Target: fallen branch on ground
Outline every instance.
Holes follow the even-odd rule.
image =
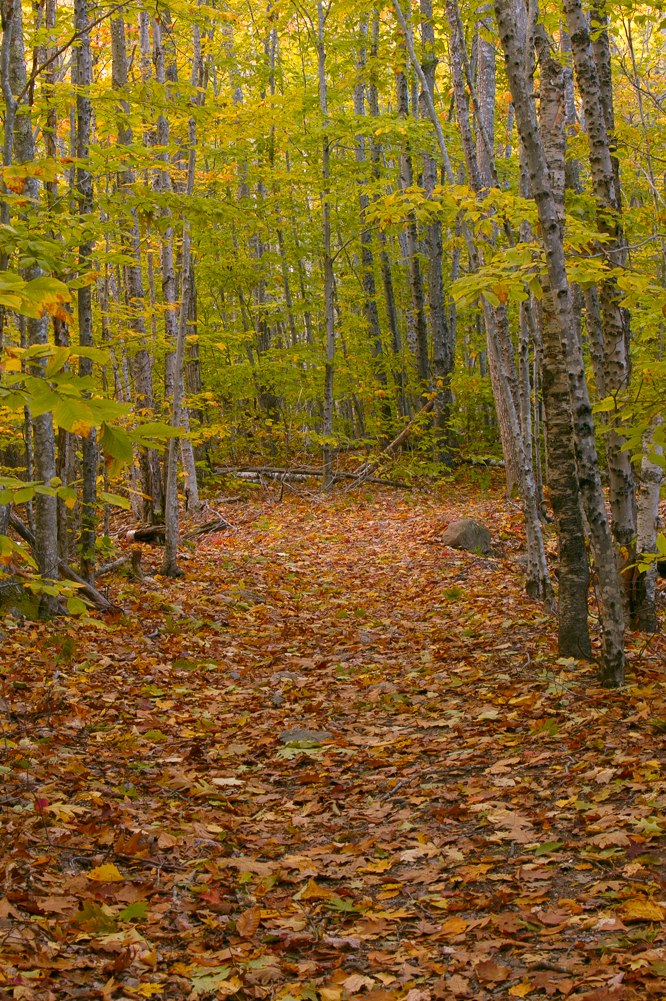
[[[419,419],[424,415],[430,412],[434,405],[435,399],[433,396],[423,407],[393,441],[388,444],[379,454],[373,462],[367,460],[361,465],[353,475],[354,482],[346,487],[345,492],[348,492],[356,486],[365,481],[372,481],[369,474],[378,467],[383,456],[391,456],[407,439],[410,435]]]
[[[63,560],[59,560],[57,566],[60,576],[80,585],[77,590],[77,594],[84,597],[96,608],[103,611],[118,610],[119,606],[108,600],[95,587],[84,580]],[[23,540],[27,542],[34,550],[36,542],[33,533],[19,519],[14,510],[10,509],[9,524]]]

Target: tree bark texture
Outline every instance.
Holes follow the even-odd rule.
[[[589,569],[580,504],[567,374],[561,347],[551,288],[547,274],[542,280],[543,293],[541,306],[542,370],[542,387],[547,433],[549,490],[558,533],[559,564],[558,623],[558,653],[563,657],[592,659],[588,622]],[[542,28],[536,39],[540,60],[540,128],[544,152],[549,169],[551,190],[559,213],[560,224],[564,232],[564,207],[566,138],[562,108],[565,97],[565,79],[561,63],[551,55],[550,42]]]
[[[603,636],[600,675],[603,685],[614,686],[622,684],[624,678],[623,607],[615,561],[613,542],[606,512],[595,445],[593,416],[588,395],[581,347],[576,336],[558,207],[550,186],[549,170],[540,136],[531,86],[525,70],[525,54],[520,40],[511,0],[495,0],[495,11],[519,133],[525,150],[532,188],[537,208],[553,300],[554,314],[567,369],[579,482],[589,527],[599,581],[602,615]]]
[[[605,84],[601,86],[586,17],[579,0],[565,0],[564,5],[578,86],[584,110],[593,190],[598,206],[597,223],[601,232],[610,237],[604,248],[612,267],[622,266],[624,255],[620,212],[621,202],[618,177],[612,160],[607,119],[613,127],[612,88],[610,77],[610,56],[601,36],[596,40]],[[634,475],[629,451],[624,449],[625,440],[617,426],[617,419],[611,416],[607,433],[607,454],[610,483],[609,493],[612,519],[612,529],[618,550],[618,562],[622,572],[626,611],[631,614],[633,602],[634,550],[636,523]],[[599,286],[604,348],[604,376],[606,393],[613,394],[628,388],[630,377],[628,349],[627,313],[618,305],[622,296],[615,278],[610,277]]]

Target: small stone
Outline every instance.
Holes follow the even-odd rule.
[[[271,701],[274,707],[279,708],[283,706],[285,701],[284,696],[277,694],[271,695]]]
[[[300,727],[295,727],[280,734],[279,738],[283,743],[288,744],[297,741],[310,741],[318,743],[332,738],[334,735],[326,731],[316,731]]]
[[[492,540],[490,529],[471,518],[463,518],[450,523],[441,537],[441,541],[444,545],[480,554],[489,554]]]

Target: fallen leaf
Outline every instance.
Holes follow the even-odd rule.
[[[650,900],[645,900],[638,898],[633,898],[624,902],[618,912],[618,914],[622,920],[627,922],[644,921],[655,921],[659,922],[663,921],[666,916],[666,909]]]
[[[354,973],[346,978],[342,983],[342,985],[348,992],[351,995],[359,992],[362,987],[373,988],[375,981],[371,978],[358,973]]]
[[[43,898],[38,898],[37,903],[41,911],[63,914],[77,906],[77,899],[72,896],[51,896]]]
[[[110,863],[106,863],[90,870],[86,875],[88,879],[101,882],[123,882],[124,878],[119,871],[115,864]]]
[[[257,931],[261,917],[261,907],[253,907],[242,912],[236,922],[236,930],[241,937],[246,938],[251,938]]]
[[[481,981],[502,982],[508,978],[511,972],[509,968],[504,966],[500,966],[491,960],[479,962],[475,967],[477,978]]]

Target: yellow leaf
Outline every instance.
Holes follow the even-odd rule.
[[[92,427],[93,426],[84,421],[76,420],[72,422],[71,432],[80,436],[87,440],[89,438]]]
[[[650,900],[635,899],[626,900],[619,911],[619,916],[625,921],[663,921],[666,916],[666,912],[664,908]]]
[[[509,988],[508,993],[509,995],[522,998],[528,995],[532,989],[530,982],[524,982]]]
[[[462,917],[451,917],[445,921],[441,928],[440,934],[447,936],[455,936],[464,933],[467,928],[467,922]]]
[[[88,878],[96,881],[105,882],[109,882],[124,881],[124,878],[119,871],[115,864],[107,863],[93,869],[86,874]]]
[[[304,900],[315,899],[328,899],[333,895],[332,891],[318,885],[316,883],[311,876],[303,891],[298,894],[298,899]]]

